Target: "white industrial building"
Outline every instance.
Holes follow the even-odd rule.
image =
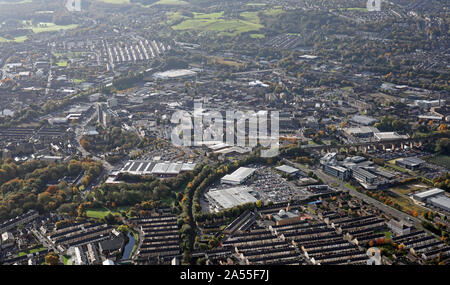
[[[376,140],[382,142],[399,140],[400,139],[406,139],[410,137],[406,135],[400,135],[396,132],[377,132],[379,133],[374,133],[374,136]]]
[[[136,160],[138,161],[130,161],[126,163],[124,167],[120,171],[120,173],[127,173],[135,175],[145,175],[168,176],[175,176],[182,172],[193,171],[196,165],[195,163],[168,162],[163,162],[149,161],[141,160],[143,161]]]
[[[275,169],[289,175],[295,175],[299,173],[299,169],[286,165],[282,165],[275,168]]]
[[[413,196],[414,199],[419,201],[424,202],[428,199],[436,196],[444,194],[446,192],[443,190],[438,188],[434,188],[429,190],[415,194]]]
[[[253,168],[241,167],[240,168],[233,172],[232,174],[226,175],[221,179],[221,183],[225,184],[236,185],[242,184],[245,181],[254,173],[256,169]]]
[[[450,198],[447,197],[443,195],[439,195],[441,196],[436,196],[428,199],[427,202],[432,205],[445,211],[450,212]]]
[[[229,188],[225,189],[215,190],[212,189],[205,194],[208,200],[216,210],[220,210],[234,207],[242,204],[251,203],[257,202],[259,200],[254,196],[257,196],[257,192],[250,187],[244,186],[240,186],[238,187]]]
[[[170,70],[162,72],[158,72],[154,74],[153,75],[154,78],[159,79],[167,80],[168,79],[176,79],[181,78],[192,77],[196,75],[197,74],[195,71],[187,69],[173,69],[175,70]]]

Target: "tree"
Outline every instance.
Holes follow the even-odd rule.
[[[443,123],[444,124],[440,124],[438,128],[439,131],[443,131],[447,130],[447,125]]]
[[[440,138],[438,142],[435,150],[436,152],[444,154],[450,154],[450,139],[448,138]]]
[[[53,252],[51,252],[45,256],[45,263],[49,265],[58,265],[59,261],[59,257]]]
[[[129,227],[126,225],[120,225],[117,229],[118,231],[125,235],[129,230]]]

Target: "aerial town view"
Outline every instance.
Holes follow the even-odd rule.
[[[326,265],[450,265],[450,1],[446,0],[56,0],[0,0],[0,265],[201,265],[206,269],[229,264],[241,267],[279,265],[296,267]],[[230,271],[227,279],[271,279],[269,271],[246,270],[245,276]],[[185,271],[178,279],[202,279],[202,275]]]

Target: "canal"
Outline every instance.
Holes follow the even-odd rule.
[[[125,246],[122,258],[122,260],[126,260],[129,259],[133,249],[136,242],[136,240],[134,236],[131,232],[128,232],[127,237],[128,235],[129,240],[127,244]]]

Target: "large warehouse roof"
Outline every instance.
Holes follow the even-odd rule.
[[[299,169],[286,165],[281,165],[283,166],[279,166],[274,169],[276,169],[280,171],[284,172],[288,174],[294,174],[298,172],[299,170]]]
[[[445,191],[441,189],[437,188],[433,188],[433,189],[428,190],[420,193],[414,194],[414,198],[418,198],[418,199],[422,200],[441,194],[443,194]]]
[[[433,205],[442,209],[447,210],[445,211],[450,211],[450,198],[447,197],[443,195],[440,196],[431,198],[427,201]]]
[[[188,69],[176,69],[174,70],[170,70],[163,72],[158,72],[152,75],[156,78],[163,79],[169,79],[183,77],[191,76],[195,76],[196,74],[196,72]]]
[[[245,179],[252,175],[256,169],[253,168],[241,167],[240,168],[233,172],[232,174],[226,175],[221,179],[222,183],[238,184],[242,183]]]
[[[194,170],[196,163],[185,163],[177,162],[173,163],[169,162],[160,162],[158,163],[154,161],[130,161],[125,164],[125,166],[119,171],[123,173],[128,173],[138,175],[146,175],[150,174],[161,175],[176,175],[181,172]]]
[[[244,186],[242,187],[236,187],[225,189],[217,190],[213,190],[209,191],[206,195],[210,200],[210,201],[214,203],[221,208],[231,208],[235,206],[247,203],[253,203],[258,201],[251,193],[253,189],[249,187]]]
[[[380,141],[387,141],[401,139],[405,139],[409,137],[406,135],[399,135],[398,133],[394,132],[377,132],[379,133],[374,133],[375,138]]]

